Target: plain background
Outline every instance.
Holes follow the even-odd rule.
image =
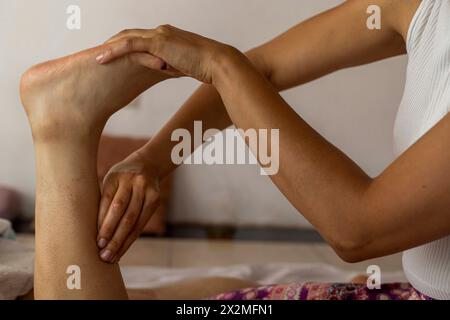
[[[32,141],[27,121],[19,100],[18,85],[21,74],[31,65],[98,45],[120,30],[127,28],[151,28],[168,23],[235,46],[244,51],[270,39],[301,21],[342,2],[337,0],[279,0],[275,1],[247,0],[147,0],[70,0],[0,0],[0,184],[16,187],[25,197],[24,211],[29,215],[33,214],[34,174],[34,158]],[[400,57],[371,65],[340,72],[283,94],[292,107],[317,130],[345,152],[372,176],[378,175],[393,159],[392,138],[394,118],[403,92],[406,58]],[[308,226],[307,222],[296,211],[267,178],[259,175],[259,168],[255,166],[185,166],[177,171],[170,220],[179,222],[228,223],[243,225],[286,226]],[[192,79],[176,79],[159,85],[142,96],[135,105],[116,114],[107,126],[107,133],[144,137],[154,134],[180,106],[199,84]],[[74,4],[81,6],[82,28],[78,32],[66,29],[67,7]]]

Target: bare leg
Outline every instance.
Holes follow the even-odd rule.
[[[100,195],[98,187],[96,167],[98,142],[106,121],[115,112],[130,102],[143,91],[164,79],[163,75],[137,66],[129,59],[118,61],[110,66],[97,65],[95,58],[103,48],[95,48],[72,56],[45,63],[32,68],[23,77],[21,83],[21,97],[32,129],[36,158],[36,242],[35,295],[36,299],[126,299],[127,295],[118,266],[104,263],[100,260],[96,243],[97,227],[97,215]],[[67,268],[74,265],[81,268],[81,290],[70,290],[67,286]]]
[[[128,290],[128,294],[131,300],[194,300],[205,299],[223,293],[230,292],[241,289],[257,287],[260,286],[253,282],[234,278],[216,277],[212,277],[208,278],[193,279],[154,289],[138,289]]]
[[[161,287],[152,289],[127,289],[127,293],[130,300],[196,300],[210,298],[222,293],[230,292],[247,288],[254,288],[260,286],[259,284],[245,280],[235,278],[213,277],[201,278],[188,280]],[[31,292],[24,296],[19,298],[19,300],[34,300],[34,294],[32,290]]]

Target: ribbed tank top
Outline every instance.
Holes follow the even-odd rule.
[[[446,116],[450,108],[450,0],[423,0],[414,17],[409,28],[407,39],[408,62],[406,84],[404,94],[397,116],[394,131],[394,148],[397,157],[404,152],[441,120]],[[403,253],[403,267],[406,277],[415,288],[424,294],[436,299],[450,299],[450,235],[439,240],[414,248]]]

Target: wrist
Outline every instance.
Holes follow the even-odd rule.
[[[225,48],[213,59],[212,72],[212,85],[218,90],[228,79],[232,79],[233,75],[239,70],[246,66],[251,64],[247,57],[241,52],[235,48],[231,46],[225,46]]]
[[[159,152],[153,150],[151,143],[150,141],[149,143],[140,149],[135,152],[134,155],[137,160],[142,163],[146,171],[148,171],[157,176],[161,180],[168,174],[167,172],[169,171],[164,164],[163,159],[158,159]]]

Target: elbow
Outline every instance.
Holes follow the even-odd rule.
[[[365,261],[372,258],[376,255],[376,247],[375,245],[378,241],[380,235],[369,221],[368,217],[375,216],[366,208],[371,207],[361,200],[358,206],[353,206],[338,213],[341,218],[335,220],[335,222],[324,234],[330,245],[338,256],[344,261],[348,263],[357,263]],[[353,213],[348,215],[345,211]]]
[[[356,263],[361,262],[372,258],[368,250],[370,241],[368,240],[366,236],[360,234],[346,232],[339,236],[333,237],[333,239],[329,241],[329,243],[337,255],[344,261],[348,263]]]
[[[366,258],[362,251],[358,249],[348,249],[340,250],[334,249],[336,253],[344,262],[354,264],[352,263],[357,263],[362,262],[368,259],[369,258]]]

